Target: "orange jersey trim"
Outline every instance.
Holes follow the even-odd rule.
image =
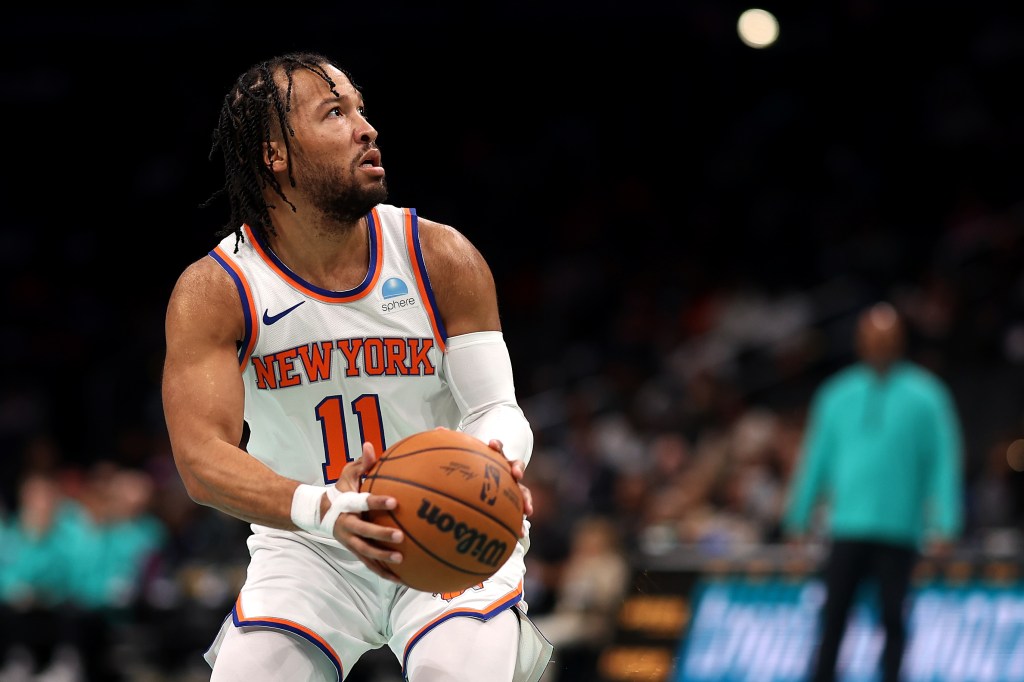
[[[290,632],[302,637],[316,646],[331,660],[337,671],[339,680],[343,679],[343,668],[340,658],[337,653],[319,634],[300,624],[286,619],[271,617],[252,617],[244,614],[241,603],[241,595],[239,595],[232,611],[232,616],[235,626],[240,627],[254,626],[271,628]]]
[[[481,609],[462,608],[453,610],[445,613],[432,620],[422,627],[411,637],[404,650],[402,664],[403,670],[407,667],[408,659],[414,645],[428,632],[440,624],[454,617],[473,617],[485,621],[505,610],[512,607],[522,599],[523,593],[523,585],[521,581],[517,587],[485,607]]]
[[[366,277],[358,286],[347,291],[337,292],[318,287],[304,280],[288,268],[255,234],[249,225],[243,225],[244,235],[263,262],[291,286],[307,296],[326,303],[345,303],[363,298],[375,288],[381,272],[383,257],[383,239],[379,216],[375,207],[367,216],[370,252],[370,265]]]

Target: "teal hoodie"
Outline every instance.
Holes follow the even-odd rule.
[[[820,387],[812,401],[802,452],[791,486],[784,518],[785,529],[792,535],[807,533],[812,513],[820,501],[826,504],[827,531],[833,538],[879,540],[913,545],[921,549],[929,539],[953,539],[963,530],[963,449],[960,425],[951,393],[933,373],[905,360],[894,365],[883,376],[861,362],[838,372]]]

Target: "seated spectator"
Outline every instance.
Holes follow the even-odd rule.
[[[125,678],[111,655],[117,621],[135,602],[148,562],[161,551],[166,533],[161,522],[147,511],[153,485],[146,474],[102,462],[91,469],[82,488],[72,488],[74,496],[67,494],[59,483],[60,473],[33,472],[26,474],[19,488],[19,507],[4,533],[4,548],[0,560],[0,664],[0,680],[35,674],[94,682],[112,682]]]
[[[69,549],[77,532],[75,503],[64,496],[55,478],[46,473],[33,472],[23,477],[18,488],[18,505],[4,532],[3,553],[0,557],[0,661],[0,679],[29,675],[48,667],[58,659],[77,657],[71,642],[71,622],[63,607],[67,600],[69,579],[73,565]]]
[[[553,660],[542,677],[542,681],[595,679],[597,654],[613,639],[617,614],[629,585],[630,568],[617,527],[610,519],[600,516],[589,516],[578,521],[574,529],[569,556],[562,571],[553,609],[550,613],[536,617],[535,621],[555,647]]]

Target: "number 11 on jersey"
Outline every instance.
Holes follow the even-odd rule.
[[[316,418],[320,422],[324,446],[324,462],[322,466],[325,485],[335,483],[339,478],[342,470],[346,464],[361,455],[361,444],[367,442],[372,444],[378,457],[386,448],[378,394],[364,394],[349,403],[349,407],[357,422],[360,436],[359,444],[354,457],[349,447],[348,434],[343,395],[328,396],[315,407]]]

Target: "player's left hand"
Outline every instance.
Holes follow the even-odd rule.
[[[511,460],[510,463],[513,479],[517,481],[523,497],[524,515],[528,516],[532,515],[533,511],[532,495],[528,487],[521,482],[525,472],[525,463],[521,460]],[[489,447],[504,455],[502,441],[493,439],[488,442]]]
[[[335,538],[352,552],[376,575],[399,584],[400,580],[388,567],[388,563],[400,563],[402,556],[392,545],[401,542],[403,538],[401,531],[366,521],[361,513],[342,513],[333,528]],[[372,445],[365,442],[361,458],[353,461],[345,466],[335,487],[342,492],[359,492],[362,476],[373,466],[377,458]],[[398,501],[391,496],[368,495],[367,500],[370,509],[394,509]]]

